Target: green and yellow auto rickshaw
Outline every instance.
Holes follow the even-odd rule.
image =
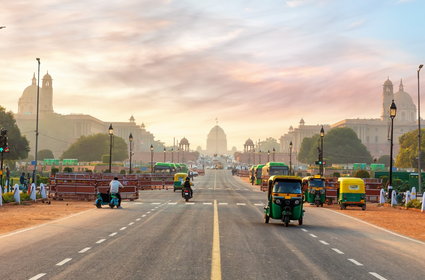
[[[186,173],[175,173],[174,178],[174,184],[173,182],[174,189],[174,193],[177,190],[181,190],[185,181],[186,177],[188,177],[188,174]]]
[[[302,179],[296,176],[278,175],[269,177],[268,188],[268,203],[265,209],[265,223],[269,223],[269,219],[279,219],[288,227],[290,220],[298,220],[299,225],[302,225],[304,212],[303,208],[302,187]]]
[[[256,166],[254,170],[254,174],[255,180],[254,184],[257,185],[261,185],[262,181],[262,168],[265,166],[262,164],[260,164]]]
[[[303,188],[305,196],[305,201],[313,205],[319,206],[323,207],[323,205],[326,200],[326,196],[325,179],[319,175],[315,175],[313,176],[309,176],[302,179],[303,184]]]
[[[337,193],[338,204],[340,204],[340,209],[343,210],[348,206],[357,206],[362,208],[362,210],[366,210],[366,200],[365,183],[361,178],[345,177],[338,178],[339,187]]]

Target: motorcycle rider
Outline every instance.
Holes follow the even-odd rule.
[[[184,194],[184,190],[188,189],[190,192],[190,197],[193,197],[193,191],[191,187],[193,184],[194,183],[190,182],[190,177],[186,177],[185,181],[183,185],[182,192],[182,197]]]
[[[120,189],[124,188],[124,186],[119,182],[117,177],[113,177],[115,178],[110,182],[110,193],[111,195],[114,194],[117,196],[118,200],[118,207],[116,208],[122,208],[121,205],[121,200]]]

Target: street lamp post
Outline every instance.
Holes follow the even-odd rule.
[[[154,173],[153,166],[153,151],[154,149],[152,144],[150,145],[151,159],[151,173]]]
[[[112,173],[112,151],[113,135],[113,128],[111,123],[108,130],[108,132],[110,136],[110,144],[109,161],[109,173]]]
[[[389,177],[389,181],[388,190],[389,196],[391,199],[392,191],[392,179],[393,159],[393,124],[397,109],[395,104],[394,101],[393,99],[390,108],[391,128],[390,147],[390,164]]]
[[[178,148],[177,153],[177,163],[181,162],[180,161],[180,148]]]
[[[290,159],[289,163],[290,167],[289,170],[291,176],[292,174],[292,149],[293,145],[291,140],[290,142],[289,147],[289,161]]]
[[[261,150],[259,150],[259,164],[261,164]]]
[[[320,139],[321,143],[320,154],[320,176],[323,176],[324,171],[323,164],[324,166],[323,161],[323,147],[324,133],[324,129],[322,125],[320,132]]]
[[[39,123],[39,91],[40,71],[40,58],[36,58],[38,65],[38,72],[37,87],[36,106],[36,118],[35,143],[35,162],[32,179],[33,183],[36,183],[36,179],[37,163],[38,159],[37,155],[38,151],[38,137],[39,133],[38,129]]]
[[[165,146],[163,151],[164,159],[164,164],[166,161],[166,150]]]
[[[276,151],[274,147],[273,146],[273,150],[271,151],[273,151],[273,155],[272,156],[274,162],[275,160],[275,151]]]
[[[171,148],[171,155],[172,159],[171,160],[173,164],[174,162],[174,150],[175,149]]]
[[[421,64],[418,69],[417,72],[418,93],[418,192],[421,193],[422,193],[422,185],[421,180],[422,182],[421,173],[421,132],[420,113],[420,81],[419,77],[420,71],[423,66],[423,64]]]
[[[132,133],[130,133],[129,138],[130,153],[129,164],[129,174],[132,174],[132,153],[133,155],[132,148],[133,138]]]
[[[270,160],[270,150],[268,150],[267,155],[267,162],[271,161]]]

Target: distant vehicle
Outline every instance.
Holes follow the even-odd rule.
[[[357,206],[362,208],[362,210],[366,210],[366,199],[365,184],[363,180],[359,178],[347,177],[339,177],[338,180],[339,185],[337,197],[338,201],[338,204],[340,204],[340,209],[343,210],[348,206]]]

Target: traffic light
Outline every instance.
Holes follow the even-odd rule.
[[[318,165],[326,165],[326,161],[315,161],[315,164]]]
[[[5,153],[9,152],[8,141],[7,134],[7,130],[3,128],[0,131],[0,151],[1,153],[5,152]]]

